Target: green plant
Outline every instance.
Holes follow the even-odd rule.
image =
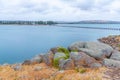
[[[54,67],[58,68],[59,66],[59,60],[62,59],[68,59],[70,55],[69,56],[69,52],[66,48],[62,47],[58,47],[57,50],[57,52],[60,52],[65,54],[66,56],[65,57],[61,57],[56,59],[54,59],[53,63]]]
[[[53,64],[54,67],[58,68],[59,66],[59,60],[62,59],[66,59],[66,57],[59,57],[61,58],[54,59]]]
[[[78,50],[71,50],[71,52],[78,52]]]
[[[84,68],[80,69],[79,70],[80,73],[85,73],[86,71],[86,69]]]
[[[76,71],[81,73],[85,73],[87,70],[84,68],[75,68]]]
[[[79,68],[76,67],[75,69],[78,73],[79,72]]]
[[[69,54],[69,50],[63,47],[59,47],[58,50],[58,52],[63,52],[65,54],[68,59],[70,55]]]
[[[120,44],[118,44],[118,47],[120,47]]]

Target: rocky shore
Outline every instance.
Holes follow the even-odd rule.
[[[120,35],[111,35],[113,36],[104,37],[100,39],[98,39],[99,41],[109,45],[113,47],[115,49],[120,51]]]
[[[26,60],[22,63],[20,64],[8,65],[4,65],[0,66],[0,75],[0,80],[38,80],[109,80],[109,79],[103,76],[105,72],[109,71],[108,67],[119,69],[120,67],[120,53],[118,48],[119,48],[118,44],[120,40],[119,36],[113,38],[112,36],[107,37],[109,38],[103,38],[98,40],[101,42],[76,42],[71,44],[68,48],[60,47],[51,48],[47,53],[37,55],[31,59],[30,60]],[[7,75],[5,76],[1,76],[3,74]],[[11,73],[11,75],[8,74]]]
[[[110,67],[118,67],[119,69],[120,65],[120,52],[117,50],[116,50],[110,46],[106,44],[99,42],[76,42],[72,44],[67,48],[61,47],[52,48],[48,53],[41,54],[34,57],[30,60],[27,60],[23,62],[23,65],[28,65],[41,63],[45,63],[49,66],[52,66],[57,68],[61,70],[69,70],[83,67],[86,68],[97,68],[105,66]]]

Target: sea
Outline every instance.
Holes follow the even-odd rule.
[[[120,35],[120,24],[59,24],[55,25],[0,25],[0,64],[8,63],[9,64],[20,63],[24,61],[25,60],[30,59],[36,55],[40,54],[44,54],[48,52],[51,48],[56,47],[64,47],[66,48],[74,42],[81,41],[97,41],[97,39],[104,37],[106,37],[110,35]]]

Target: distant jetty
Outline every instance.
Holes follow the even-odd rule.
[[[57,26],[60,27],[64,27],[77,28],[81,28],[85,29],[83,28],[91,29],[95,29],[108,30],[116,30],[120,31],[120,28],[113,28],[103,27],[105,28],[101,27],[88,27],[76,26]]]

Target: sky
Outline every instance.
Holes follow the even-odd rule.
[[[0,20],[45,20],[62,21],[73,21],[90,20],[109,20],[120,21],[120,0],[0,0]]]

